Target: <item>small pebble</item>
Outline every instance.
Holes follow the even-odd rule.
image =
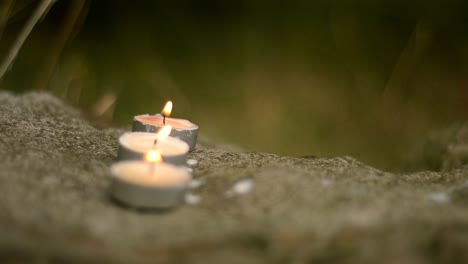
[[[187,165],[192,166],[194,166],[198,164],[198,161],[194,159],[189,159],[186,161]]]
[[[191,205],[195,205],[199,203],[200,203],[201,199],[201,197],[197,195],[195,195],[191,193],[186,193],[185,196],[185,203]]]
[[[329,186],[333,185],[333,180],[326,178],[322,179],[321,180],[321,184],[324,186]]]
[[[188,188],[191,189],[196,189],[204,185],[205,183],[205,181],[194,179],[192,179],[188,184]]]
[[[249,177],[250,178],[245,178],[238,181],[228,190],[224,193],[226,198],[231,198],[235,196],[243,195],[248,193],[253,189],[254,183],[253,179]]]
[[[429,199],[435,202],[440,203],[446,203],[450,201],[450,197],[445,193],[439,192],[436,192],[428,194]]]

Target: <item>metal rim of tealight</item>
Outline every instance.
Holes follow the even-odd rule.
[[[170,134],[170,136],[174,137],[186,142],[189,146],[189,151],[193,151],[195,149],[198,133],[199,127],[194,124],[195,128],[193,129],[181,130],[183,129],[177,129],[173,128]],[[136,116],[133,121],[132,131],[135,132],[147,132],[154,133],[158,131],[162,126],[158,126],[144,123],[140,121],[136,120]],[[154,115],[157,116],[159,115]]]
[[[145,153],[138,152],[131,149],[123,145],[119,142],[118,155],[117,159],[120,161],[129,161],[133,160],[135,161],[139,160],[143,161],[144,159]],[[188,153],[183,153],[185,154],[167,156],[169,155],[161,155],[163,162],[174,165],[181,166],[186,166],[186,164],[188,157]]]
[[[123,162],[119,162],[111,166],[112,183],[111,188],[111,196],[118,201],[131,207],[153,209],[169,209],[181,205],[184,201],[184,197],[187,189],[187,185],[191,178],[191,174],[188,174],[187,184],[175,186],[148,186],[140,185],[123,180],[117,175],[116,168]],[[131,161],[123,161],[126,162],[133,162]]]

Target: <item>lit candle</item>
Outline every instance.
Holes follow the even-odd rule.
[[[188,150],[189,152],[189,147],[187,143],[179,139],[168,136],[171,132],[171,126],[168,125],[161,128],[158,133],[136,132],[128,132],[123,134],[119,139],[118,160],[143,160],[146,153],[151,150],[157,150],[162,156],[162,161],[175,165],[186,165]]]
[[[132,131],[147,132],[154,132],[158,131],[161,127],[167,124],[172,126],[171,136],[178,138],[186,142],[190,146],[190,151],[194,150],[196,143],[199,127],[189,121],[184,119],[172,118],[168,117],[171,115],[173,104],[171,101],[168,101],[163,108],[161,114],[151,115],[147,115],[149,114],[135,116],[133,122],[133,127]]]
[[[174,207],[182,203],[187,186],[191,179],[191,175],[184,168],[178,167],[165,163],[161,163],[161,156],[159,152],[155,150],[150,150],[145,156],[145,161],[129,161],[119,162],[111,166],[111,172],[113,180],[111,187],[111,196],[117,200],[132,207],[166,209]]]

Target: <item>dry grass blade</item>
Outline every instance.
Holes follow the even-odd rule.
[[[34,27],[37,23],[47,12],[51,6],[56,0],[42,0],[39,4],[34,12],[23,28],[18,37],[13,44],[11,48],[6,57],[0,65],[0,79],[2,78],[16,57],[24,42],[31,32]]]
[[[93,109],[93,114],[96,116],[101,117],[105,115],[107,113],[109,113],[109,117],[112,117],[113,113],[113,108],[115,104],[117,97],[115,93],[113,92],[106,92],[95,104],[92,109]]]
[[[381,104],[386,104],[394,98],[402,96],[397,94],[404,90],[410,90],[409,82],[414,72],[416,67],[428,45],[430,44],[431,38],[431,31],[427,24],[420,21],[415,27],[412,35],[408,40],[406,45],[402,51],[388,80],[385,86],[385,88],[381,96]],[[409,94],[409,91],[405,92]]]
[[[62,25],[58,35],[53,43],[43,67],[42,68],[38,75],[35,87],[38,90],[43,90],[47,86],[56,66],[60,56],[81,14],[86,3],[86,0],[76,0],[71,3],[68,12],[64,21]]]
[[[11,9],[13,5],[14,0],[4,0],[0,5],[0,39],[2,35],[8,19],[10,14]]]

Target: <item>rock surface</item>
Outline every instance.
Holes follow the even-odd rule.
[[[19,96],[1,92],[0,97],[0,233],[0,263],[37,263],[50,262],[83,263],[295,263],[435,263],[468,262],[468,166],[442,172],[419,172],[408,174],[391,174],[365,165],[349,157],[325,158],[298,158],[251,152],[234,152],[200,145],[190,156],[199,161],[194,170],[194,178],[205,183],[191,193],[200,201],[169,212],[139,211],[120,206],[109,200],[108,189],[110,184],[109,165],[114,161],[117,151],[117,139],[122,130],[115,129],[101,130],[95,129],[80,117],[80,113],[49,94],[31,93]],[[254,180],[250,192],[226,197],[226,191],[239,180],[247,178]]]
[[[407,159],[405,169],[414,171],[424,169],[438,171],[446,171],[460,167],[468,163],[468,123],[458,123],[444,129],[430,132],[423,142],[412,152]]]

